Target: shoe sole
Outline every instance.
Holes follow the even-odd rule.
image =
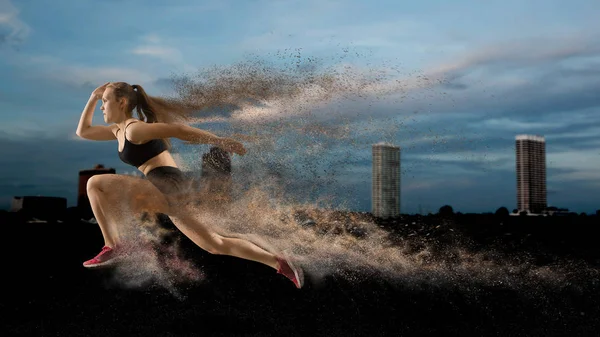
[[[113,258],[104,262],[95,264],[87,265],[84,264],[83,267],[90,269],[99,269],[113,266],[119,262],[122,258],[116,257],[114,258]]]

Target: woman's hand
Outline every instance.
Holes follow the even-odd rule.
[[[217,146],[228,152],[234,153],[239,155],[243,155],[246,153],[246,149],[244,148],[243,144],[231,138],[222,138],[218,145]]]
[[[106,88],[110,82],[108,82],[100,86],[93,91],[91,95],[93,99],[99,100],[100,99],[101,99]]]

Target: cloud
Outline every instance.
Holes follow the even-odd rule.
[[[246,106],[234,113],[233,118],[247,122],[298,116],[313,110],[312,119],[327,118],[333,109],[350,118],[367,119],[416,112],[423,114],[454,113],[468,114],[477,119],[485,113],[487,120],[479,122],[481,127],[528,130],[559,128],[559,123],[552,121],[541,122],[522,118],[588,109],[600,106],[600,95],[596,95],[600,88],[600,44],[594,36],[585,35],[580,37],[560,37],[516,40],[483,47],[455,57],[460,61],[433,66],[428,69],[406,73],[396,65],[374,62],[368,67],[358,59],[353,62],[342,62],[334,66],[319,68],[318,63],[316,70],[331,74],[334,82],[333,88],[326,88],[318,84],[303,86],[295,95],[272,99],[259,106]],[[310,57],[303,56],[298,62],[310,64]],[[293,55],[282,55],[283,59],[292,59]],[[290,52],[300,57],[300,51]]]
[[[8,0],[0,0],[0,45],[6,44],[13,45],[19,44],[25,41],[31,32],[32,31],[31,27],[19,18],[19,10]]]
[[[189,72],[196,71],[197,68],[186,62],[180,49],[173,46],[174,42],[171,38],[166,38],[154,33],[150,33],[141,37],[141,44],[129,50],[129,53],[141,57],[145,57],[151,60],[157,60],[165,64],[169,65],[170,68],[174,67],[184,72]]]
[[[120,67],[103,66],[95,67],[91,66],[69,65],[63,65],[54,68],[45,73],[51,78],[58,79],[62,81],[76,85],[84,85],[95,88],[96,86],[109,81],[122,81],[130,83],[152,83],[154,76],[146,72],[130,68]]]
[[[524,132],[532,130],[540,129],[544,129],[555,128],[562,126],[563,124],[557,121],[547,122],[535,122],[537,121],[528,122],[520,121],[508,118],[509,117],[503,117],[499,118],[493,118],[485,120],[476,124],[479,126],[488,129],[501,130],[513,132]]]
[[[453,56],[456,61],[443,63],[425,71],[425,76],[435,79],[440,79],[451,83],[459,79],[467,80],[485,88],[518,88],[529,85],[538,85],[546,89],[562,91],[572,85],[571,79],[579,80],[584,79],[597,79],[600,72],[597,67],[600,61],[600,43],[597,35],[581,33],[570,36],[558,36],[539,38],[516,38],[504,41],[497,41],[492,45],[471,48],[466,52]],[[558,77],[562,81],[555,81]]]
[[[143,46],[139,46],[134,49],[130,52],[136,55],[140,55],[153,57],[173,62],[181,59],[181,55],[177,49],[171,48],[163,46],[155,45],[147,45]]]
[[[442,64],[433,69],[432,74],[440,73],[446,76],[459,77],[478,67],[497,67],[504,68],[511,67],[516,68],[536,66],[543,64],[554,63],[573,58],[593,56],[597,56],[600,52],[600,45],[597,36],[587,34],[580,36],[559,36],[518,39],[497,43],[470,51],[460,57],[457,57],[458,61]]]
[[[34,55],[28,57],[28,62],[16,63],[20,66],[24,68],[26,63],[28,71],[25,75],[31,79],[42,79],[51,81],[55,81],[78,88],[94,89],[98,86],[109,81],[124,81],[130,83],[153,83],[156,79],[154,75],[149,72],[139,70],[132,67],[104,65],[87,65],[70,63],[65,60],[46,55]],[[35,71],[30,70],[35,69]]]
[[[554,177],[557,180],[568,182],[574,181],[591,182],[600,187],[600,170],[597,169],[600,167],[600,153],[593,154],[588,150],[569,149],[568,151],[547,153],[547,165],[556,168],[566,170]],[[599,150],[595,152],[600,152]]]

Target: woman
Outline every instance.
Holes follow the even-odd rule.
[[[174,137],[192,143],[215,145],[228,152],[243,155],[247,152],[242,144],[230,138],[219,137],[211,133],[183,124],[164,122],[183,115],[181,106],[168,101],[147,95],[142,87],[121,82],[109,82],[94,90],[82,113],[76,133],[81,138],[100,141],[118,140],[118,154],[122,161],[139,169],[148,179],[112,174],[95,175],[89,179],[87,185],[87,192],[93,212],[103,234],[105,245],[97,256],[83,263],[85,267],[91,268],[110,264],[124,250],[119,248],[119,232],[115,221],[119,219],[110,213],[119,209],[124,197],[130,201],[133,213],[143,209],[168,215],[179,230],[196,244],[210,253],[229,255],[259,262],[272,267],[288,278],[300,289],[303,284],[302,270],[296,267],[287,259],[273,254],[246,240],[235,238],[224,237],[211,231],[192,217],[189,210],[182,206],[181,198],[189,185],[168,150],[168,138]],[[105,122],[111,126],[92,126],[92,119],[96,104],[100,99]],[[133,118],[132,113],[136,108],[139,119]]]

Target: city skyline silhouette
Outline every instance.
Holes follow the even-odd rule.
[[[499,204],[494,208],[470,213],[480,213],[493,212],[500,207],[505,207],[511,210],[516,209],[520,211],[526,210],[519,203],[519,187],[520,182],[519,173],[519,152],[515,151],[515,200],[513,204]],[[80,179],[79,180],[78,194],[76,206],[81,209],[80,204],[86,201],[81,201],[85,192],[85,179],[81,180],[82,174],[87,177],[91,174],[97,174],[97,171],[103,171],[100,173],[117,173],[114,168],[104,168],[103,164],[98,164],[93,168],[84,169],[79,172]],[[569,211],[569,209],[560,205],[553,204],[546,201],[547,195],[546,189],[547,179],[552,179],[552,177],[546,178],[545,173],[547,169],[546,159],[544,154],[544,162],[543,169],[544,175],[543,192],[540,189],[540,193],[543,193],[544,203],[543,208],[535,208],[535,211],[528,210],[531,213],[539,213],[547,207]],[[207,167],[207,155],[216,156],[212,153],[218,149],[213,147],[208,152],[202,155],[201,167],[197,168],[190,168],[190,173],[195,172],[202,172],[206,171],[208,175],[210,171],[209,164]],[[432,213],[432,211],[437,210],[436,206],[429,206],[424,213],[422,205],[419,205],[419,212],[414,212],[414,214],[423,214]],[[533,135],[516,135],[515,137],[517,144],[521,141],[517,140],[524,137],[539,137],[544,138],[543,136]],[[581,213],[594,214],[598,208],[583,211],[571,210],[572,212]],[[372,212],[374,205],[367,209],[350,209],[354,211]],[[12,209],[15,198],[20,197],[25,197],[25,195],[14,195],[11,205],[5,209]],[[227,172],[236,171],[231,166],[231,161],[226,168]],[[400,192],[399,199],[401,199],[402,191],[402,179],[400,178],[399,187],[400,185]],[[58,196],[34,194],[30,196],[56,197]],[[126,172],[124,174],[141,175],[141,172]],[[403,172],[402,167],[403,160],[400,158],[400,172]],[[373,188],[374,181],[371,179],[369,189]],[[438,207],[452,203],[449,201],[437,206]],[[67,205],[74,206],[67,197]],[[89,218],[91,214],[91,209],[86,212]],[[410,194],[404,196],[410,198]],[[397,146],[395,145],[390,143],[390,146]],[[371,198],[368,202],[372,203]],[[403,208],[399,204],[400,209]],[[399,146],[400,150],[403,147]],[[424,204],[427,204],[426,199]],[[64,196],[59,198],[65,198]],[[461,211],[459,208],[457,211]]]

